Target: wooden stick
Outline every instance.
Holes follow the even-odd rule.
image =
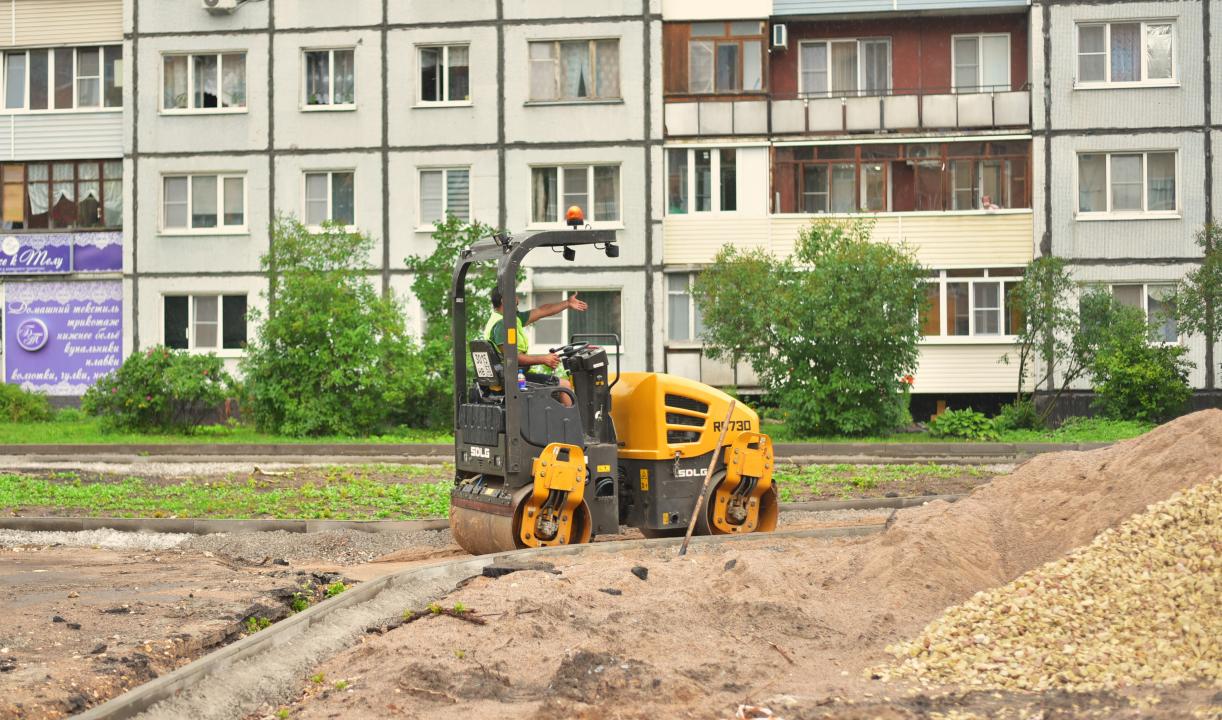
[[[722,446],[737,402],[731,398],[728,408],[727,414],[722,426],[719,438],[708,467],[701,490],[697,498],[695,507],[689,520],[689,524],[679,553],[681,557],[685,555],[691,538],[698,515],[704,507],[704,500],[709,488],[717,460],[722,451]]]

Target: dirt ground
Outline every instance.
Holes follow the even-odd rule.
[[[618,556],[597,556],[557,563],[553,571],[524,571],[496,578],[475,578],[445,600],[445,607],[467,610],[468,619],[433,613],[384,633],[372,632],[360,644],[320,665],[301,685],[301,700],[286,709],[290,717],[531,718],[765,718],[765,711],[739,709],[754,704],[784,718],[1037,717],[1209,717],[1222,711],[1211,687],[1142,687],[1084,695],[965,692],[958,688],[919,689],[872,679],[869,668],[891,660],[882,650],[896,640],[912,636],[946,608],[1060,556],[1155,501],[1222,474],[1222,411],[1206,411],[1179,419],[1140,438],[1098,451],[1040,456],[953,504],[937,502],[899,514],[885,534],[850,540],[761,539],[697,549],[682,559],[671,549],[649,548]]]

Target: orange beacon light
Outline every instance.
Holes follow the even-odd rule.
[[[584,214],[581,208],[576,205],[572,205],[566,212],[566,222],[570,227],[577,228],[583,225],[585,221]]]

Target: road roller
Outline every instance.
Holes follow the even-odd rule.
[[[761,431],[758,414],[738,403],[727,421],[730,397],[722,391],[690,379],[662,373],[620,372],[617,335],[573,335],[567,344],[550,350],[558,355],[572,385],[533,375],[519,382],[516,283],[523,259],[533,250],[547,247],[572,261],[578,252],[600,251],[608,257],[619,256],[613,230],[574,229],[487,238],[464,250],[456,264],[452,287],[455,396],[455,484],[451,494],[450,526],[457,544],[472,554],[590,542],[596,535],[617,534],[624,525],[637,528],[647,537],[683,535],[694,511],[696,534],[766,533],[776,528],[779,509],[772,440]],[[504,344],[496,345],[487,337],[468,338],[466,280],[471,267],[495,262],[506,331]],[[696,509],[711,462],[713,475],[705,501]]]

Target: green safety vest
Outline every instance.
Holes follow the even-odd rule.
[[[484,331],[484,336],[500,350],[502,343],[494,335],[495,324],[503,320],[503,315],[494,311],[487,321]],[[516,325],[516,344],[519,354],[529,354],[529,342],[525,333],[523,323],[520,317],[515,317]],[[544,364],[529,367],[529,372],[537,374],[553,374],[553,370]],[[527,368],[519,367],[525,372]]]

